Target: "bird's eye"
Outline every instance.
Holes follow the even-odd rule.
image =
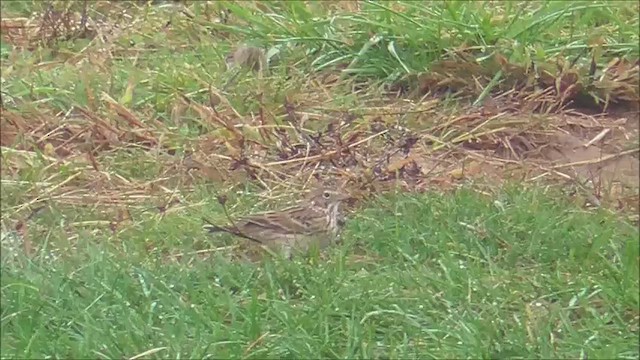
[[[330,198],[331,194],[327,191],[326,191],[324,192],[323,192],[322,196],[326,199]]]

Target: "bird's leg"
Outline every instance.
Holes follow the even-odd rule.
[[[284,244],[280,247],[282,248],[282,252],[281,252],[283,255],[287,260],[291,260],[293,256],[292,252],[292,248],[290,244]]]

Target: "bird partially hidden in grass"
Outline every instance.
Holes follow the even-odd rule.
[[[259,72],[268,70],[268,61],[265,53],[263,49],[256,47],[243,45],[235,49],[226,56],[225,61],[228,69],[235,67],[239,67],[248,69]]]
[[[325,188],[313,190],[299,205],[280,210],[254,214],[241,218],[227,226],[218,226],[204,219],[208,223],[202,227],[210,233],[225,232],[259,244],[271,251],[278,253],[290,260],[294,252],[306,253],[314,247],[321,249],[328,247],[337,241],[344,220],[340,207],[342,202],[351,197],[341,192]]]
[[[268,69],[268,60],[263,49],[257,47],[243,45],[238,47],[227,55],[225,58],[225,63],[228,71],[233,71],[233,75],[222,88],[223,92],[230,86],[235,83],[237,77],[241,74],[249,72],[256,72],[260,78]]]

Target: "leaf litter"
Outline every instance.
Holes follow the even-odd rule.
[[[28,112],[15,106],[19,100],[3,101],[1,118],[2,188],[21,185],[23,172],[39,167],[41,180],[30,184],[21,201],[10,206],[3,204],[2,223],[17,233],[25,233],[33,210],[52,205],[102,209],[111,232],[132,224],[131,210],[156,213],[160,217],[172,209],[189,207],[185,199],[197,184],[212,183],[223,192],[248,182],[258,187],[268,199],[277,193],[294,192],[328,181],[348,189],[361,201],[386,191],[447,191],[470,181],[496,184],[517,179],[524,182],[543,181],[564,185],[586,198],[585,203],[627,213],[637,222],[638,202],[638,91],[640,68],[638,61],[616,58],[600,69],[594,59],[586,67],[559,57],[555,63],[515,65],[496,52],[491,63],[475,61],[473,52],[462,48],[451,57],[433,65],[429,72],[408,77],[388,87],[386,95],[369,102],[366,95],[355,110],[332,106],[334,95],[353,79],[341,77],[338,69],[329,82],[326,72],[306,76],[300,95],[288,97],[278,106],[266,108],[264,91],[248,95],[259,105],[257,115],[234,108],[226,93],[207,84],[208,100],[201,102],[188,94],[176,94],[176,119],[188,112],[196,114],[204,131],[188,140],[147,111],[132,108],[129,101],[117,100],[105,92],[97,95],[86,89],[91,106],[72,105],[64,114],[45,103],[33,104]],[[74,21],[70,15],[46,12],[38,23],[33,19],[2,19],[2,36],[17,46],[50,45],[61,38],[115,33],[113,24],[100,25],[83,11],[76,20],[84,29],[93,24],[93,35],[70,24]],[[115,153],[146,154],[159,170],[153,180],[126,175],[111,165]],[[25,251],[33,253],[33,244],[24,242]],[[502,72],[502,81],[494,82],[496,71]],[[108,51],[102,51],[102,58],[114,56]],[[127,90],[133,93],[136,83],[130,83]],[[451,99],[457,100],[452,110]]]

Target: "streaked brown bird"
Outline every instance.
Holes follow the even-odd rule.
[[[346,194],[326,188],[314,190],[298,205],[280,210],[254,214],[241,218],[226,226],[220,226],[209,223],[202,227],[210,233],[225,232],[260,244],[288,258],[295,252],[307,253],[312,247],[317,246],[318,249],[322,249],[336,242],[341,228],[344,222],[340,207],[341,203],[350,197]]]

